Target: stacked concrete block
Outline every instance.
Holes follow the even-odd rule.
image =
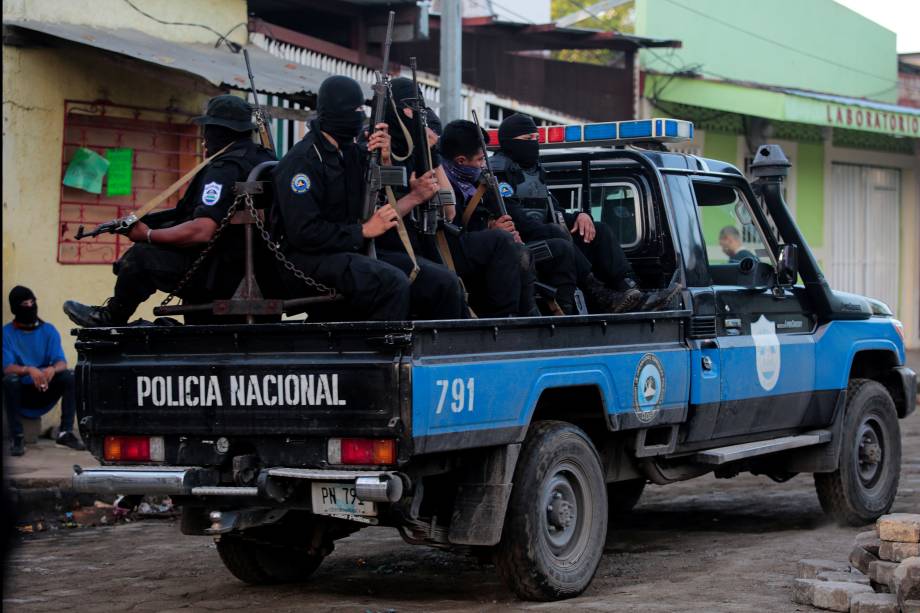
[[[889,514],[879,519],[874,530],[863,532],[857,535],[849,557],[849,564],[826,560],[803,560],[799,562],[793,586],[793,601],[827,610],[854,613],[920,613],[920,514]]]

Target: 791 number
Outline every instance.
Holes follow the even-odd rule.
[[[469,378],[465,380],[461,378],[456,378],[452,380],[441,379],[436,381],[436,385],[440,387],[440,395],[436,410],[436,414],[441,414],[444,410],[448,400],[448,393],[450,393],[450,411],[454,413],[460,413],[465,410],[471,412],[474,410],[475,389],[475,382],[474,378]]]

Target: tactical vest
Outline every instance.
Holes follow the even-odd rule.
[[[521,207],[525,209],[528,215],[544,222],[548,219],[548,199],[550,195],[545,183],[544,170],[538,165],[530,169],[523,169],[507,155],[500,151],[491,156],[490,162],[493,170],[499,182],[499,188],[504,198],[513,198],[518,201]]]

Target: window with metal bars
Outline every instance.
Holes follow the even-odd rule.
[[[101,102],[65,101],[58,241],[58,262],[62,264],[106,264],[114,262],[132,243],[125,236],[107,234],[91,239],[75,240],[74,236],[81,225],[89,229],[100,223],[123,216],[135,210],[164,190],[198,163],[202,154],[199,127],[188,122],[193,113],[170,109],[152,109]],[[108,196],[105,180],[100,195],[63,185],[63,177],[77,149],[83,147],[105,157],[107,149],[123,148],[132,150],[131,193],[123,196]],[[161,205],[161,209],[174,208],[185,187]]]

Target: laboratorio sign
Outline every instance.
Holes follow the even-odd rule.
[[[895,136],[911,136],[920,137],[920,116],[913,116],[902,114],[855,107],[826,104],[826,120],[829,125],[836,127],[844,127],[854,129],[862,129],[885,133]]]

